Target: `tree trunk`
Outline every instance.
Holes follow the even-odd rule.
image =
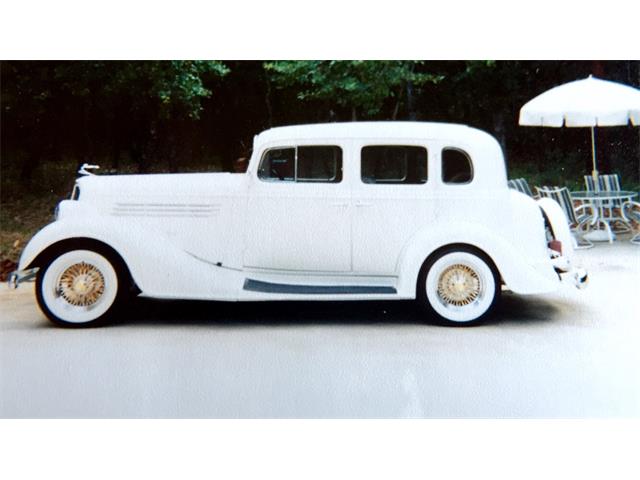
[[[41,142],[37,141],[33,143],[32,147],[28,149],[26,157],[22,165],[20,173],[20,178],[21,182],[30,183],[33,175],[33,172],[39,164],[41,159],[42,150],[41,146]]]
[[[92,100],[89,98],[84,98],[82,108],[83,129],[82,134],[82,163],[87,163],[91,164],[95,162],[94,156],[95,150],[92,135]]]
[[[396,121],[399,112],[401,100],[401,94],[402,90],[400,90],[397,95],[395,104],[394,109],[392,115],[392,120]]]
[[[166,120],[162,125],[158,139],[163,145],[162,153],[167,158],[169,173],[176,173],[178,170],[178,163],[184,163],[184,161],[180,162],[180,158],[183,160],[188,157],[186,154],[185,129],[183,120]],[[178,147],[181,150],[178,152]],[[160,158],[155,159],[160,161]]]
[[[500,113],[495,113],[493,116],[494,132],[496,137],[502,148],[503,152],[506,152],[506,138],[504,125],[504,116]]]
[[[398,99],[397,98],[391,119],[395,121],[397,119],[398,111],[399,113],[400,100]]]
[[[415,102],[414,93],[414,89],[412,81],[407,81],[406,85],[407,107],[409,120],[413,121],[416,120]]]
[[[273,124],[273,113],[272,109],[271,88],[271,83],[267,74],[265,74],[265,80],[266,88],[265,97],[265,101],[267,112],[267,128],[271,128]]]
[[[327,112],[326,121],[329,122],[335,122],[336,120],[336,114],[334,110],[329,105],[327,101]]]
[[[111,157],[112,169],[117,171],[119,169],[120,153],[120,137],[119,132],[116,131],[112,137],[111,153]]]
[[[351,119],[353,121],[357,121],[357,111],[355,105],[353,108],[352,106]]]

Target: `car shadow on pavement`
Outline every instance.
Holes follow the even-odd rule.
[[[390,323],[401,323],[418,324],[422,323],[419,312],[412,302],[401,301],[387,302],[310,302],[304,301],[252,302],[174,301],[137,298],[130,302],[125,312],[121,312],[111,325],[180,325],[251,326],[342,325],[368,325]]]
[[[487,319],[484,323],[485,325],[496,324],[522,324],[556,322],[564,320],[557,300],[553,301],[541,297],[517,295],[509,292],[503,292],[501,300],[496,309],[494,315]],[[571,310],[572,306],[562,303],[562,310]]]
[[[172,325],[217,326],[242,327],[254,326],[363,325],[405,324],[410,325],[438,325],[435,319],[427,317],[413,301],[386,301],[312,302],[305,301],[255,302],[218,302],[171,300],[154,300],[142,298],[137,298],[130,301],[114,320],[108,326],[146,325],[151,326]],[[480,325],[544,323],[561,320],[558,307],[551,302],[537,297],[524,297],[507,293],[502,295],[502,299],[493,315]]]

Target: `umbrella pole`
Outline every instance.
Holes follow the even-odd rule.
[[[598,172],[596,165],[596,158],[595,135],[595,127],[591,125],[591,135],[592,157],[592,161],[593,165],[592,176],[594,183],[594,187],[595,191],[599,191],[599,187]]]

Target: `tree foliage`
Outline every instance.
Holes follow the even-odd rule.
[[[142,170],[147,169],[147,153],[154,152],[175,157],[177,151],[175,135],[167,134],[163,141],[156,138],[162,129],[171,132],[186,127],[178,122],[197,121],[203,109],[202,102],[212,95],[211,84],[227,75],[229,68],[220,61],[150,61],[132,62],[81,61],[77,62],[2,62],[3,87],[2,96],[3,117],[12,119],[18,134],[27,138],[37,136],[38,142],[34,148],[27,148],[27,156],[22,163],[22,176],[27,179],[49,149],[59,149],[61,143],[56,121],[66,115],[81,121],[74,134],[82,150],[81,157],[88,162],[96,153],[96,145],[102,139],[95,136],[109,136],[113,145],[126,144],[132,158],[137,161]]]
[[[5,109],[21,109],[30,113],[35,109],[40,114],[47,101],[55,96],[68,96],[91,100],[95,104],[104,102],[109,106],[121,98],[127,98],[133,108],[141,109],[148,108],[155,109],[161,117],[184,116],[197,119],[202,109],[201,100],[211,95],[212,91],[204,86],[204,82],[207,77],[224,77],[230,70],[220,61],[159,61],[125,62],[82,61],[80,62],[13,62],[4,64],[4,68],[12,70],[12,91],[17,93],[3,98]]]
[[[180,117],[199,118],[202,108],[202,99],[211,97],[212,91],[204,86],[206,79],[223,77],[230,71],[222,62],[214,61],[163,61],[125,63],[115,71],[110,83],[104,91],[113,96],[129,94],[138,108],[144,108],[148,102],[157,102],[159,115],[163,118]],[[128,92],[132,85],[139,87],[133,92]]]
[[[539,169],[552,169],[555,160],[571,156],[578,164],[583,158],[588,172],[590,145],[588,135],[579,129],[528,129],[517,126],[518,109],[532,97],[556,85],[590,75],[640,86],[640,62],[634,61],[371,61],[304,61],[89,61],[59,62],[9,61],[0,63],[1,154],[3,179],[17,171],[25,181],[42,165],[90,161],[117,169],[124,166],[142,171],[177,171],[206,164],[229,170],[235,158],[248,155],[253,134],[271,126],[357,119],[386,120],[417,120],[463,123],[486,130],[499,139],[510,163],[534,165]],[[637,179],[638,171],[628,159],[638,157],[637,129],[600,129],[598,147],[604,170],[627,171]]]
[[[436,83],[442,80],[443,76],[421,71],[417,68],[424,64],[418,61],[276,61],[264,63],[264,67],[274,84],[281,89],[295,89],[298,100],[330,100],[342,107],[346,107],[363,116],[371,116],[379,113],[388,98],[400,98],[407,84],[422,85],[429,82]]]

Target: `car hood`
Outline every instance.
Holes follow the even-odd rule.
[[[225,173],[191,173],[187,174],[157,174],[135,175],[89,175],[82,177],[77,180],[80,201],[99,204],[104,202],[117,201],[135,201],[192,199],[206,197],[235,196],[244,191],[247,179],[247,174]]]

